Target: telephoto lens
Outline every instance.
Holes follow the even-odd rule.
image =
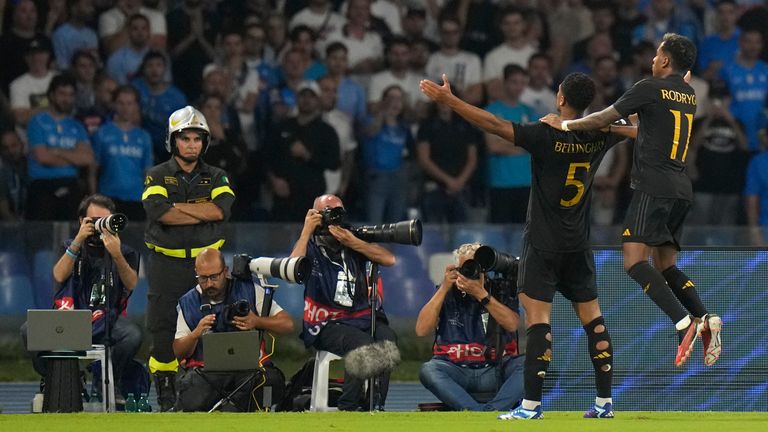
[[[108,232],[112,234],[115,234],[123,230],[126,226],[128,221],[127,216],[121,213],[117,213],[104,217],[94,219],[94,227],[97,232],[101,233]]]

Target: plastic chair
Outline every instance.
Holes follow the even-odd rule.
[[[336,411],[337,408],[328,406],[328,394],[329,372],[330,362],[342,359],[338,355],[325,351],[317,351],[315,358],[314,369],[310,405],[310,412],[319,412]]]

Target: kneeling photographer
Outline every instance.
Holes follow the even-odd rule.
[[[323,195],[316,198],[312,209],[308,210],[302,231],[291,253],[291,257],[306,256],[311,262],[311,275],[305,280],[303,330],[301,336],[306,346],[344,356],[345,373],[344,384],[338,402],[338,409],[344,411],[367,410],[362,390],[364,379],[378,377],[379,385],[374,395],[373,408],[383,409],[388,389],[390,372],[399,361],[395,332],[389,327],[383,309],[376,307],[375,335],[371,335],[372,318],[368,295],[368,279],[366,267],[369,262],[385,266],[395,265],[395,256],[386,249],[359,238],[351,231],[343,227],[345,212],[341,199],[333,195]]]
[[[260,316],[265,298],[265,290],[250,278],[230,277],[222,254],[218,249],[206,248],[196,257],[195,268],[198,284],[181,297],[178,304],[178,316],[173,351],[180,362],[181,370],[177,379],[179,392],[176,407],[176,411],[209,411],[222,397],[217,388],[229,392],[234,390],[250,372],[205,372],[202,336],[208,333],[263,330],[276,334],[290,333],[293,329],[293,322],[289,314],[275,302],[271,303],[269,316]],[[250,411],[261,408],[262,400],[260,388],[272,387],[272,402],[279,402],[285,386],[285,380],[281,371],[268,360],[264,364],[264,374],[256,378],[252,385],[244,387],[233,396],[232,401],[235,409]],[[233,406],[223,405],[221,410],[230,410]]]
[[[447,265],[444,278],[433,296],[420,311],[416,324],[416,336],[426,336],[436,331],[432,359],[421,366],[420,382],[451,410],[496,411],[509,410],[522,399],[524,358],[518,352],[517,330],[520,317],[514,282],[518,263],[512,257],[476,243],[462,245],[454,251],[455,264]],[[485,272],[492,271],[501,276],[490,280]],[[503,353],[500,361],[497,354],[500,349]]]
[[[127,319],[123,314],[127,306],[128,299],[137,283],[140,255],[131,247],[121,243],[118,233],[125,227],[127,220],[123,214],[115,214],[115,205],[111,199],[98,193],[83,199],[79,205],[78,212],[80,227],[74,239],[65,242],[61,256],[52,269],[55,283],[54,309],[92,310],[92,343],[110,345],[115,381],[115,402],[119,405],[124,404],[125,400],[122,395],[122,378],[126,365],[136,355],[142,340],[142,332],[138,325]],[[36,371],[45,377],[46,371],[45,359],[35,356],[33,362]],[[21,330],[26,347],[26,323]]]

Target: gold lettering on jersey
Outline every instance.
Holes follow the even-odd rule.
[[[661,89],[661,95],[662,99],[674,101],[695,106],[696,104],[696,98],[695,94],[688,94],[672,90],[665,89]]]
[[[554,150],[556,153],[573,154],[579,153],[588,154],[599,152],[604,149],[606,144],[604,140],[599,140],[599,141],[583,143],[567,143],[555,141],[554,146]]]

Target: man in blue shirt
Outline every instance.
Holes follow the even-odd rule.
[[[735,61],[739,48],[740,31],[736,24],[739,16],[735,0],[720,0],[715,7],[716,19],[716,31],[702,40],[698,48],[698,72],[701,77],[707,80],[711,80],[717,76],[724,65]]]
[[[762,34],[757,30],[745,30],[741,35],[739,42],[740,50],[735,62],[725,65],[721,71],[720,78],[726,82],[732,96],[730,110],[734,117],[741,121],[748,139],[748,148],[753,152],[759,149],[758,131],[761,126],[764,105],[768,91],[768,64],[759,59],[764,43]]]
[[[91,52],[94,55],[98,55],[98,37],[95,31],[87,25],[92,19],[95,11],[93,3],[93,0],[76,0],[69,2],[68,8],[69,14],[69,20],[57,28],[51,36],[55,55],[56,62],[60,70],[65,70],[69,68],[71,63],[72,58],[75,52],[82,50]]]
[[[121,48],[112,54],[108,59],[106,67],[108,74],[120,84],[126,84],[136,75],[142,62],[142,60],[149,50],[150,32],[150,25],[147,17],[140,14],[135,14],[130,17],[127,23],[129,39],[128,46]]]
[[[531,183],[531,166],[530,155],[524,150],[510,145],[502,139],[494,135],[486,133],[485,138],[488,153],[487,166],[487,177],[490,190],[490,223],[524,223],[527,209]],[[517,65],[509,64],[504,69],[503,93],[501,98],[486,107],[487,111],[503,119],[519,123],[526,123],[537,120],[537,116],[532,108],[518,101],[527,83],[527,72]]]
[[[28,195],[27,212],[27,220],[69,220],[76,212],[84,191],[78,180],[81,169],[91,166],[94,162],[93,155],[87,133],[82,125],[71,116],[74,107],[75,93],[75,80],[69,76],[61,75],[53,78],[47,93],[50,103],[49,109],[32,117],[28,125],[28,143],[30,150],[30,156],[28,160],[28,172],[31,182]],[[95,189],[95,181],[89,180],[89,193]]]
[[[115,113],[113,120],[100,127],[94,135],[94,153],[99,169],[99,192],[113,199],[120,211],[128,216],[129,220],[143,220],[145,216],[141,199],[144,187],[143,182],[145,171],[153,165],[152,142],[149,133],[140,127],[141,116],[139,106],[139,94],[133,87],[125,85],[116,89],[114,101]]]
[[[137,89],[140,95],[140,101],[142,117],[142,127],[149,132],[153,143],[154,159],[157,161],[165,159],[167,155],[165,144],[167,128],[167,120],[173,112],[185,106],[187,102],[185,95],[175,86],[166,80],[167,65],[165,56],[160,51],[151,51],[145,56],[139,71],[139,76],[130,83]]]

